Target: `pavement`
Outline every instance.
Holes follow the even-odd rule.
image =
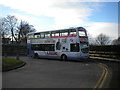
[[[107,87],[107,85],[105,86],[102,84],[104,84],[105,80],[107,80],[107,75],[109,74],[108,70],[101,65],[101,66],[93,62],[89,61],[80,62],[68,61],[51,60],[45,59],[35,59],[28,57],[21,57],[21,60],[25,61],[27,64],[21,68],[6,72],[3,72],[2,81],[3,81],[2,86],[4,88],[93,88],[101,86],[101,88],[104,87],[102,86]]]

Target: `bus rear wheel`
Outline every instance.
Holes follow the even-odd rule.
[[[67,59],[67,57],[64,53],[61,57],[61,60],[66,61]]]
[[[39,56],[36,52],[34,55],[34,58],[38,59],[39,57]]]

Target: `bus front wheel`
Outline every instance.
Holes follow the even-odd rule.
[[[62,55],[61,56],[61,60],[66,61],[67,60],[67,56],[64,54]]]
[[[39,57],[39,56],[36,52],[34,55],[34,58],[38,59]]]

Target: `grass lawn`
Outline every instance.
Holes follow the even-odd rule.
[[[18,60],[16,59],[3,57],[2,60],[2,69],[5,70],[11,68],[16,67],[16,66],[21,64],[24,63],[22,60]]]

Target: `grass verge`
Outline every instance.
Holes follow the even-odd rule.
[[[16,68],[18,66],[22,65],[24,62],[22,60],[18,60],[13,58],[9,58],[3,57],[2,60],[2,70],[5,71],[7,70],[8,72],[8,70]]]

